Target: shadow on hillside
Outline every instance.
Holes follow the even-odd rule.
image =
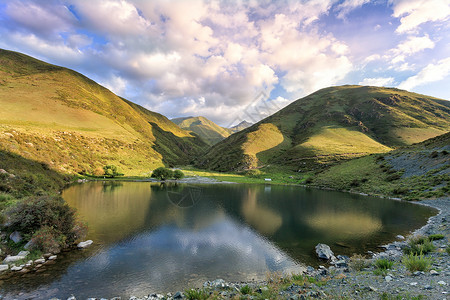
[[[205,153],[209,146],[199,137],[196,135],[193,137],[179,137],[171,132],[164,130],[154,122],[149,122],[152,128],[152,132],[156,139],[156,143],[151,147],[157,152],[162,155],[162,160],[164,164],[173,165],[193,164],[198,157]]]
[[[20,155],[1,149],[0,150],[0,168],[6,171],[8,173],[0,174],[2,179],[0,182],[0,192],[9,193],[19,198],[24,196],[37,195],[56,193],[69,183],[70,179],[70,175],[66,175],[58,172],[50,168],[46,163],[28,159]]]

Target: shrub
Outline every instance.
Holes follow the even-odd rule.
[[[240,292],[245,295],[250,294],[252,292],[251,289],[248,285],[245,285],[240,288]]]
[[[203,290],[191,289],[187,290],[184,292],[186,299],[193,300],[203,300],[208,298],[208,294]]]
[[[118,171],[120,170],[114,165],[107,165],[103,167],[104,172],[104,176],[112,178],[119,176],[120,176],[124,175]]]
[[[351,257],[350,258],[349,265],[353,270],[360,271],[367,267],[369,264],[365,257],[359,254],[355,254]]]
[[[57,234],[51,227],[47,226],[42,226],[39,230],[35,232],[31,240],[32,244],[32,249],[41,251],[45,253],[56,253],[60,251],[61,246],[57,238]]]
[[[432,261],[431,258],[424,257],[423,254],[418,255],[414,255],[412,253],[408,255],[403,257],[402,262],[405,266],[410,272],[420,271],[424,271],[428,270],[431,265]]]
[[[184,174],[181,170],[175,170],[173,173],[173,175],[174,179],[178,179],[176,180],[184,178],[185,175]]]
[[[75,210],[69,207],[61,197],[57,196],[42,196],[27,198],[18,202],[6,212],[10,219],[9,231],[18,231],[27,236],[27,235],[42,241],[42,246],[52,248],[54,244],[45,242],[51,239],[56,240],[60,247],[64,248],[73,243],[79,238],[81,238],[86,231],[86,227],[75,220]]]
[[[405,254],[411,254],[416,255],[429,253],[435,249],[435,247],[430,240],[426,237],[422,236],[418,236],[413,238],[409,241],[408,248],[407,246],[404,250]]]
[[[444,238],[444,235],[442,234],[433,234],[428,236],[429,241],[440,240]]]
[[[384,270],[391,269],[393,265],[393,261],[387,260],[389,259],[381,258],[383,259],[378,259],[378,260],[374,262],[375,267],[378,269]]]
[[[164,180],[163,181],[171,178],[174,176],[173,171],[164,167],[159,167],[153,171],[151,176],[160,180]]]

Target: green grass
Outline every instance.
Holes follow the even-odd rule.
[[[395,262],[382,258],[384,259],[379,259],[374,262],[374,266],[378,269],[382,270],[386,270],[391,269],[394,263]]]
[[[429,269],[432,263],[432,259],[428,257],[426,257],[422,254],[418,255],[411,253],[410,254],[403,257],[402,262],[405,266],[410,272],[421,271],[425,271]]]
[[[204,300],[209,298],[209,295],[204,290],[196,289],[188,289],[190,290],[186,290],[184,294],[186,298],[186,299],[193,300]]]
[[[219,142],[232,134],[234,132],[230,129],[222,127],[207,119],[203,117],[189,117],[187,118],[177,118],[171,120],[181,128],[195,133],[211,146]]]
[[[245,285],[240,288],[240,292],[244,295],[250,294],[252,291],[252,289],[247,285]]]
[[[446,237],[442,234],[431,234],[433,235],[429,235],[428,238],[431,241],[444,239]]]
[[[418,236],[413,238],[409,241],[408,246],[404,249],[404,253],[407,254],[417,255],[426,254],[435,250],[435,247],[429,238],[424,236]]]

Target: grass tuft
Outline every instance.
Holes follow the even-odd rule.
[[[408,255],[403,257],[402,262],[405,266],[410,272],[421,271],[425,271],[429,269],[432,263],[432,259],[424,256],[423,254],[418,255],[414,255],[412,253]]]

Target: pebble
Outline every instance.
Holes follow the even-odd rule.
[[[431,285],[425,285],[424,288],[426,290],[431,290],[432,289]]]
[[[385,281],[388,282],[392,281],[394,279],[390,276],[385,276]]]
[[[439,281],[438,284],[442,286],[446,286],[448,284],[444,281]]]
[[[438,276],[439,274],[437,271],[433,270],[432,271],[431,269],[430,274],[434,276]]]
[[[48,260],[56,260],[57,256],[58,255],[53,255],[49,257]]]
[[[415,286],[419,283],[417,282],[411,282],[410,284],[411,286]]]

